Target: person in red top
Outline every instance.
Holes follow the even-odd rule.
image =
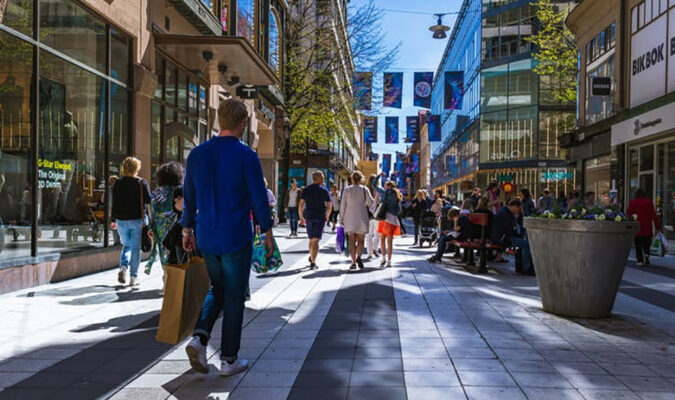
[[[644,189],[637,189],[634,199],[630,201],[627,212],[628,215],[637,215],[637,219],[640,224],[640,228],[634,239],[636,251],[637,265],[649,265],[649,254],[654,226],[658,232],[662,230],[660,222],[655,209],[653,201],[648,197]]]

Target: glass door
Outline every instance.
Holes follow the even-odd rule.
[[[658,144],[657,151],[657,168],[655,194],[657,213],[662,223],[666,237],[671,241],[675,240],[675,140]]]

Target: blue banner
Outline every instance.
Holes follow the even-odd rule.
[[[365,117],[364,122],[363,135],[364,133],[364,143],[377,143],[377,125],[378,117]]]
[[[411,168],[410,166],[411,173],[418,173],[419,171],[419,154],[415,153],[414,152],[411,156]]]
[[[463,71],[446,71],[445,74],[444,99],[444,109],[449,110],[461,109],[462,108],[464,92],[464,75]]]
[[[353,82],[354,90],[354,108],[357,110],[371,110],[372,98],[372,72],[358,72],[354,74]]]
[[[441,132],[440,119],[440,115],[427,115],[428,137],[428,142],[441,142]]]
[[[384,73],[384,90],[383,105],[384,107],[401,108],[402,106],[402,95],[403,77],[403,73],[398,72],[396,73]]]
[[[385,117],[385,134],[386,132],[385,139],[386,137],[385,144],[399,144],[399,117]]]
[[[391,154],[383,154],[382,159],[382,165],[381,167],[383,172],[389,175],[391,168]]]
[[[407,116],[406,119],[406,134],[405,143],[415,143],[419,142],[419,120],[418,116]]]
[[[419,107],[427,108],[427,109],[431,108],[431,97],[433,78],[433,72],[414,72],[414,106]]]

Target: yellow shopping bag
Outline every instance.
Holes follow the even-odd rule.
[[[177,344],[192,332],[200,314],[203,301],[210,287],[210,281],[204,260],[199,257],[192,257],[188,262],[178,265],[165,265],[165,272],[167,276],[162,306],[156,338],[157,341],[172,344]]]

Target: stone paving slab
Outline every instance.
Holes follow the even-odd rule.
[[[675,279],[665,267],[652,271],[628,265],[612,318],[601,320],[565,319],[542,312],[535,278],[514,275],[512,265],[503,264],[486,275],[477,275],[448,259],[441,265],[424,262],[430,251],[410,247],[411,238],[398,238],[393,269],[381,269],[372,261],[364,271],[348,273],[349,261],[334,252],[332,234],[324,239],[317,272],[306,269],[305,240],[279,238],[287,264],[276,276],[251,278],[253,297],[246,307],[241,356],[251,360],[251,369],[235,377],[223,378],[216,374],[219,366],[219,323],[208,351],[211,372],[205,376],[191,371],[182,345],[166,346],[153,342],[157,314],[161,301],[161,279],[156,268],[137,291],[117,287],[104,279],[114,279],[114,272],[93,275],[58,284],[0,296],[0,317],[6,317],[7,325],[0,334],[8,345],[0,348],[0,398],[29,398],[200,399],[581,399],[675,399],[675,319],[670,301],[675,291]]]

